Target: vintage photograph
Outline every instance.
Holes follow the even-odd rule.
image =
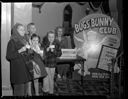
[[[124,97],[124,67],[124,63],[123,34],[123,15],[122,0],[102,0],[104,1],[69,2],[1,2],[1,67],[2,97],[11,96],[21,96],[25,97],[38,96],[103,96],[107,99],[121,99],[121,97]]]

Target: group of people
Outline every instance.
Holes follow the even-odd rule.
[[[58,65],[56,62],[56,58],[61,56],[62,52],[61,53],[61,49],[66,48],[68,48],[68,43],[66,37],[63,36],[64,32],[63,29],[64,31],[63,27],[58,26],[55,30],[47,32],[47,34],[42,40],[36,32],[36,27],[34,23],[29,23],[27,26],[27,31],[25,31],[25,27],[24,25],[20,23],[16,23],[13,27],[11,31],[11,36],[7,46],[6,57],[6,58],[10,63],[10,80],[13,91],[13,96],[30,96],[34,95],[39,96],[39,80],[41,80],[43,85],[42,88],[43,93],[46,94],[53,95],[54,93],[54,79],[55,73],[57,74],[57,78],[60,80],[66,80],[67,74],[69,67],[69,65],[67,64],[61,65],[63,64]]]

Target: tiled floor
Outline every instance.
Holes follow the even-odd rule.
[[[94,96],[110,96],[110,89],[109,82],[105,81],[107,82],[103,81],[98,81],[88,80],[84,80],[84,83],[82,87],[80,81],[76,81],[71,79],[66,80],[68,81],[56,81],[55,88],[54,87],[55,91],[54,91],[56,96],[84,96],[82,95],[87,96],[89,95]],[[119,95],[119,89],[115,87],[114,86],[114,91],[113,96],[114,96],[118,97]]]
[[[109,96],[111,95],[110,92],[110,81],[108,80],[109,81],[96,80],[84,79],[84,82],[82,87],[81,85],[81,81],[79,80],[73,80],[72,78],[68,78],[67,81],[62,81],[64,80],[60,81],[56,80],[55,86],[54,90],[55,88],[55,95],[60,96],[83,96],[83,95],[85,96],[90,95],[94,96],[101,95],[110,97]],[[118,83],[119,82],[115,81],[116,83],[113,88],[114,88],[113,94],[112,94],[115,97],[119,97],[119,88]]]
[[[84,85],[82,86],[81,87],[80,81],[74,81],[70,79],[69,78],[67,82],[61,81],[55,82],[57,83],[57,87],[56,89],[58,90],[55,90],[55,94],[56,93],[59,95],[107,95],[111,94],[108,92],[110,92],[108,84],[107,83],[109,82],[91,81],[84,81]]]

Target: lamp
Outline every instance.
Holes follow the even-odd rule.
[[[101,6],[102,8],[102,3],[104,2],[89,2],[89,4],[93,11],[97,11]]]
[[[32,5],[32,7],[38,8],[39,9],[39,13],[41,13],[41,9],[45,2],[33,2]]]

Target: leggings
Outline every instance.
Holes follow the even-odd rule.
[[[47,93],[53,94],[54,92],[54,78],[55,72],[55,68],[50,68],[46,67],[46,70],[48,74],[43,80],[43,91],[45,92],[49,92]]]
[[[26,83],[22,83],[24,84],[12,84],[13,94],[13,96],[27,96],[28,92],[28,84]]]

